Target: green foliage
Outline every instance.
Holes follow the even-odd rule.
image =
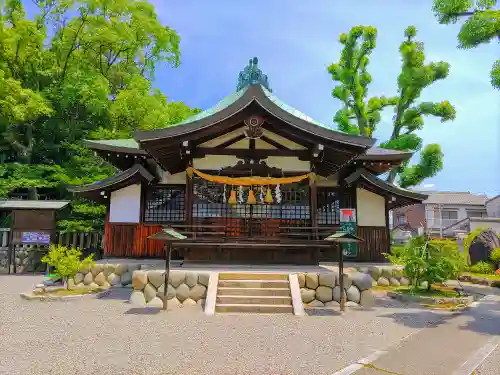
[[[484,261],[480,261],[470,267],[470,272],[478,274],[491,274],[494,272],[494,268],[492,264],[489,262]]]
[[[115,174],[114,168],[81,146],[81,139],[102,137],[108,139],[129,137],[134,130],[161,128],[181,121],[197,112],[183,103],[169,101],[166,96],[153,88],[151,82],[158,64],[168,64],[176,68],[180,62],[179,36],[174,30],[162,24],[150,3],[134,0],[34,0],[37,10],[35,17],[27,17],[20,0],[7,0],[0,5],[0,106],[0,160],[4,161],[0,168],[0,198],[27,191],[29,199],[38,199],[40,190],[50,191],[56,199],[71,199],[65,189],[66,184],[91,183]],[[58,224],[63,228],[93,229],[103,224],[102,208],[78,208],[84,203],[76,201],[71,205],[75,216],[65,218]]]
[[[494,248],[491,253],[490,256],[491,261],[497,264],[499,264],[500,262],[500,248]]]
[[[455,23],[461,19],[465,19],[458,35],[459,48],[468,49],[474,48],[484,43],[496,42],[500,34],[500,10],[494,7],[498,5],[498,0],[434,0],[433,10],[440,24],[446,24]],[[494,62],[490,75],[491,82],[492,86],[498,89],[500,88],[500,59]]]
[[[343,107],[335,114],[334,121],[342,131],[353,134],[368,136],[372,135],[381,119],[380,112],[383,108],[395,104],[395,98],[373,97],[367,100],[368,86],[373,79],[367,70],[369,63],[369,58],[376,45],[377,29],[370,26],[354,26],[348,34],[344,33],[340,35],[339,41],[343,46],[339,62],[331,64],[328,68],[329,73],[334,81],[339,83],[332,92],[333,97],[342,101]]]
[[[404,273],[409,279],[414,288],[419,286],[423,280],[427,282],[430,289],[431,284],[441,282],[458,277],[459,274],[465,270],[466,266],[466,262],[464,257],[455,241],[447,240],[432,240],[428,241],[422,236],[412,238],[404,248],[400,248],[400,252],[392,260],[393,264],[404,265]]]
[[[403,261],[402,257],[406,249],[406,247],[405,246],[397,245],[392,245],[390,254],[385,253],[383,254],[386,259],[389,260],[390,263],[394,265],[403,265]]]
[[[367,69],[370,55],[376,46],[377,30],[370,26],[355,26],[349,33],[340,35],[340,42],[343,46],[340,61],[330,65],[328,70],[333,80],[338,83],[332,92],[333,97],[340,100],[343,106],[335,115],[334,120],[340,130],[349,133],[372,137],[381,118],[381,112],[389,106],[394,108],[393,130],[389,139],[380,145],[384,148],[406,151],[421,151],[419,164],[411,166],[406,164],[390,172],[388,182],[393,183],[399,174],[399,183],[403,188],[420,184],[424,179],[434,176],[443,168],[443,156],[439,144],[429,144],[422,149],[423,140],[415,133],[423,128],[425,116],[438,117],[442,122],[454,120],[456,113],[454,107],[446,100],[438,103],[418,101],[424,89],[449,75],[449,64],[445,62],[437,62],[425,63],[424,45],[415,40],[417,32],[413,25],[405,29],[405,39],[400,46],[400,51],[402,64],[401,71],[397,79],[398,87],[397,95],[390,97],[373,97],[368,99],[368,87],[372,79]]]
[[[468,264],[470,265],[471,261],[470,260],[469,250],[472,243],[475,238],[487,228],[485,227],[479,227],[474,230],[470,232],[464,240],[463,243],[464,253],[466,256]]]
[[[74,277],[81,267],[89,267],[93,266],[93,254],[92,254],[81,261],[80,260],[82,254],[80,250],[73,248],[69,249],[66,247],[58,245],[51,245],[49,252],[42,259],[43,262],[55,268],[55,272],[65,280],[67,287],[68,285],[67,281],[69,277]]]

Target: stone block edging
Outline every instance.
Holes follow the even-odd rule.
[[[469,275],[460,275],[458,279],[463,282],[469,282],[475,284],[488,286],[493,287],[500,288],[500,280],[492,280],[485,277],[481,277]]]
[[[338,273],[334,272],[321,272],[319,273],[308,272],[297,274],[298,281],[302,300],[306,307],[332,307],[337,306],[340,301],[341,295],[345,295],[346,306],[351,307],[361,305],[365,307],[372,307],[375,303],[375,299],[371,291],[372,283],[372,279],[367,275],[360,272],[354,272],[342,275],[344,291],[340,291],[340,281]]]
[[[132,282],[133,290],[129,301],[132,305],[140,307],[148,307],[163,308],[163,298],[165,291],[165,287],[167,287],[166,295],[169,309],[189,306],[204,305],[207,294],[207,288],[209,284],[211,273],[207,272],[203,272],[172,270],[169,275],[168,285],[164,286],[165,282],[164,270],[135,270],[132,275]]]
[[[410,302],[430,304],[440,304],[451,303],[469,305],[474,301],[474,296],[460,297],[436,297],[426,296],[412,295],[400,293],[389,291],[386,295],[392,298],[398,300],[402,302]]]

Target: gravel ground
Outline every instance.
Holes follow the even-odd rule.
[[[498,375],[500,372],[500,346],[493,351],[479,367],[476,371],[476,375]]]
[[[90,297],[61,302],[26,301],[20,298],[19,293],[29,291],[34,284],[40,281],[40,277],[26,276],[0,276],[0,374],[65,374],[184,374],[229,374],[233,375],[242,374],[330,374],[368,355],[375,349],[385,348],[437,319],[438,314],[411,308],[385,299],[379,300],[377,307],[369,310],[351,309],[343,316],[318,310],[305,317],[296,317],[292,315],[244,315],[222,314],[207,318],[198,307],[167,312],[132,308],[125,300],[130,291],[117,290],[103,300]]]

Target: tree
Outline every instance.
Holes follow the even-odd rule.
[[[494,41],[495,39],[500,40],[500,25],[499,21],[500,15],[500,11],[498,8],[498,0],[434,0],[433,10],[440,24],[446,24],[455,23],[460,19],[466,19],[462,26],[458,36],[459,48],[466,49],[474,48],[480,45]],[[490,75],[491,85],[497,89],[500,89],[500,59],[494,62]]]
[[[341,34],[340,42],[343,46],[339,62],[330,65],[328,69],[334,81],[340,83],[334,88],[332,96],[342,101],[343,107],[335,114],[334,121],[340,130],[350,133],[372,137],[380,121],[382,109],[393,106],[395,114],[392,122],[393,130],[389,139],[381,144],[381,147],[399,150],[421,151],[419,163],[413,166],[405,165],[392,171],[387,178],[388,182],[393,183],[399,174],[399,186],[406,187],[417,185],[425,179],[433,176],[442,169],[442,153],[439,144],[430,144],[422,149],[422,139],[415,133],[423,128],[425,116],[439,117],[442,122],[455,119],[455,109],[447,100],[440,103],[417,102],[423,89],[447,77],[449,70],[449,63],[441,62],[425,64],[425,59],[423,43],[415,41],[416,33],[415,27],[411,26],[405,30],[405,38],[400,47],[402,62],[402,68],[398,78],[398,95],[391,97],[374,97],[367,99],[369,85],[372,79],[367,70],[370,55],[376,46],[376,29],[370,26],[356,26],[347,34]]]
[[[155,70],[159,63],[177,67],[180,61],[179,36],[175,31],[160,22],[152,5],[146,2],[133,0],[34,0],[39,12],[34,20],[27,18],[21,0],[8,0],[0,4],[0,112],[0,160],[4,161],[0,168],[0,197],[27,191],[29,199],[38,199],[40,193],[49,193],[52,198],[69,198],[63,186],[74,183],[90,183],[116,173],[114,168],[82,147],[80,141],[86,138],[128,138],[134,130],[166,127],[198,112],[181,103],[169,101],[165,95],[152,88]],[[59,223],[89,230],[101,225],[103,209],[88,202],[83,205],[77,200],[72,200],[73,218]]]
[[[67,281],[73,277],[83,268],[89,268],[94,265],[93,254],[80,261],[82,253],[79,249],[69,248],[59,245],[51,245],[48,254],[42,257],[42,262],[54,267],[56,274],[62,278],[65,286],[68,290],[70,285]]]

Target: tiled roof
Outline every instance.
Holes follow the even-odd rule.
[[[19,209],[37,209],[54,210],[58,210],[63,208],[69,204],[69,201],[55,201],[45,200],[41,201],[37,200],[0,200],[0,209],[10,210]]]
[[[245,87],[245,88],[232,94],[227,96],[224,98],[214,106],[208,109],[190,117],[183,121],[172,125],[173,126],[190,123],[210,116],[220,111],[229,106],[239,99],[246,91],[249,87]]]
[[[428,198],[422,202],[425,204],[439,204],[462,205],[484,205],[489,198],[485,195],[479,195],[473,194],[469,192],[428,192]]]
[[[135,149],[139,149],[139,144],[132,138],[128,138],[130,139],[126,139],[104,140],[86,140],[86,143],[90,144],[94,143],[104,145],[118,147],[128,148]]]

